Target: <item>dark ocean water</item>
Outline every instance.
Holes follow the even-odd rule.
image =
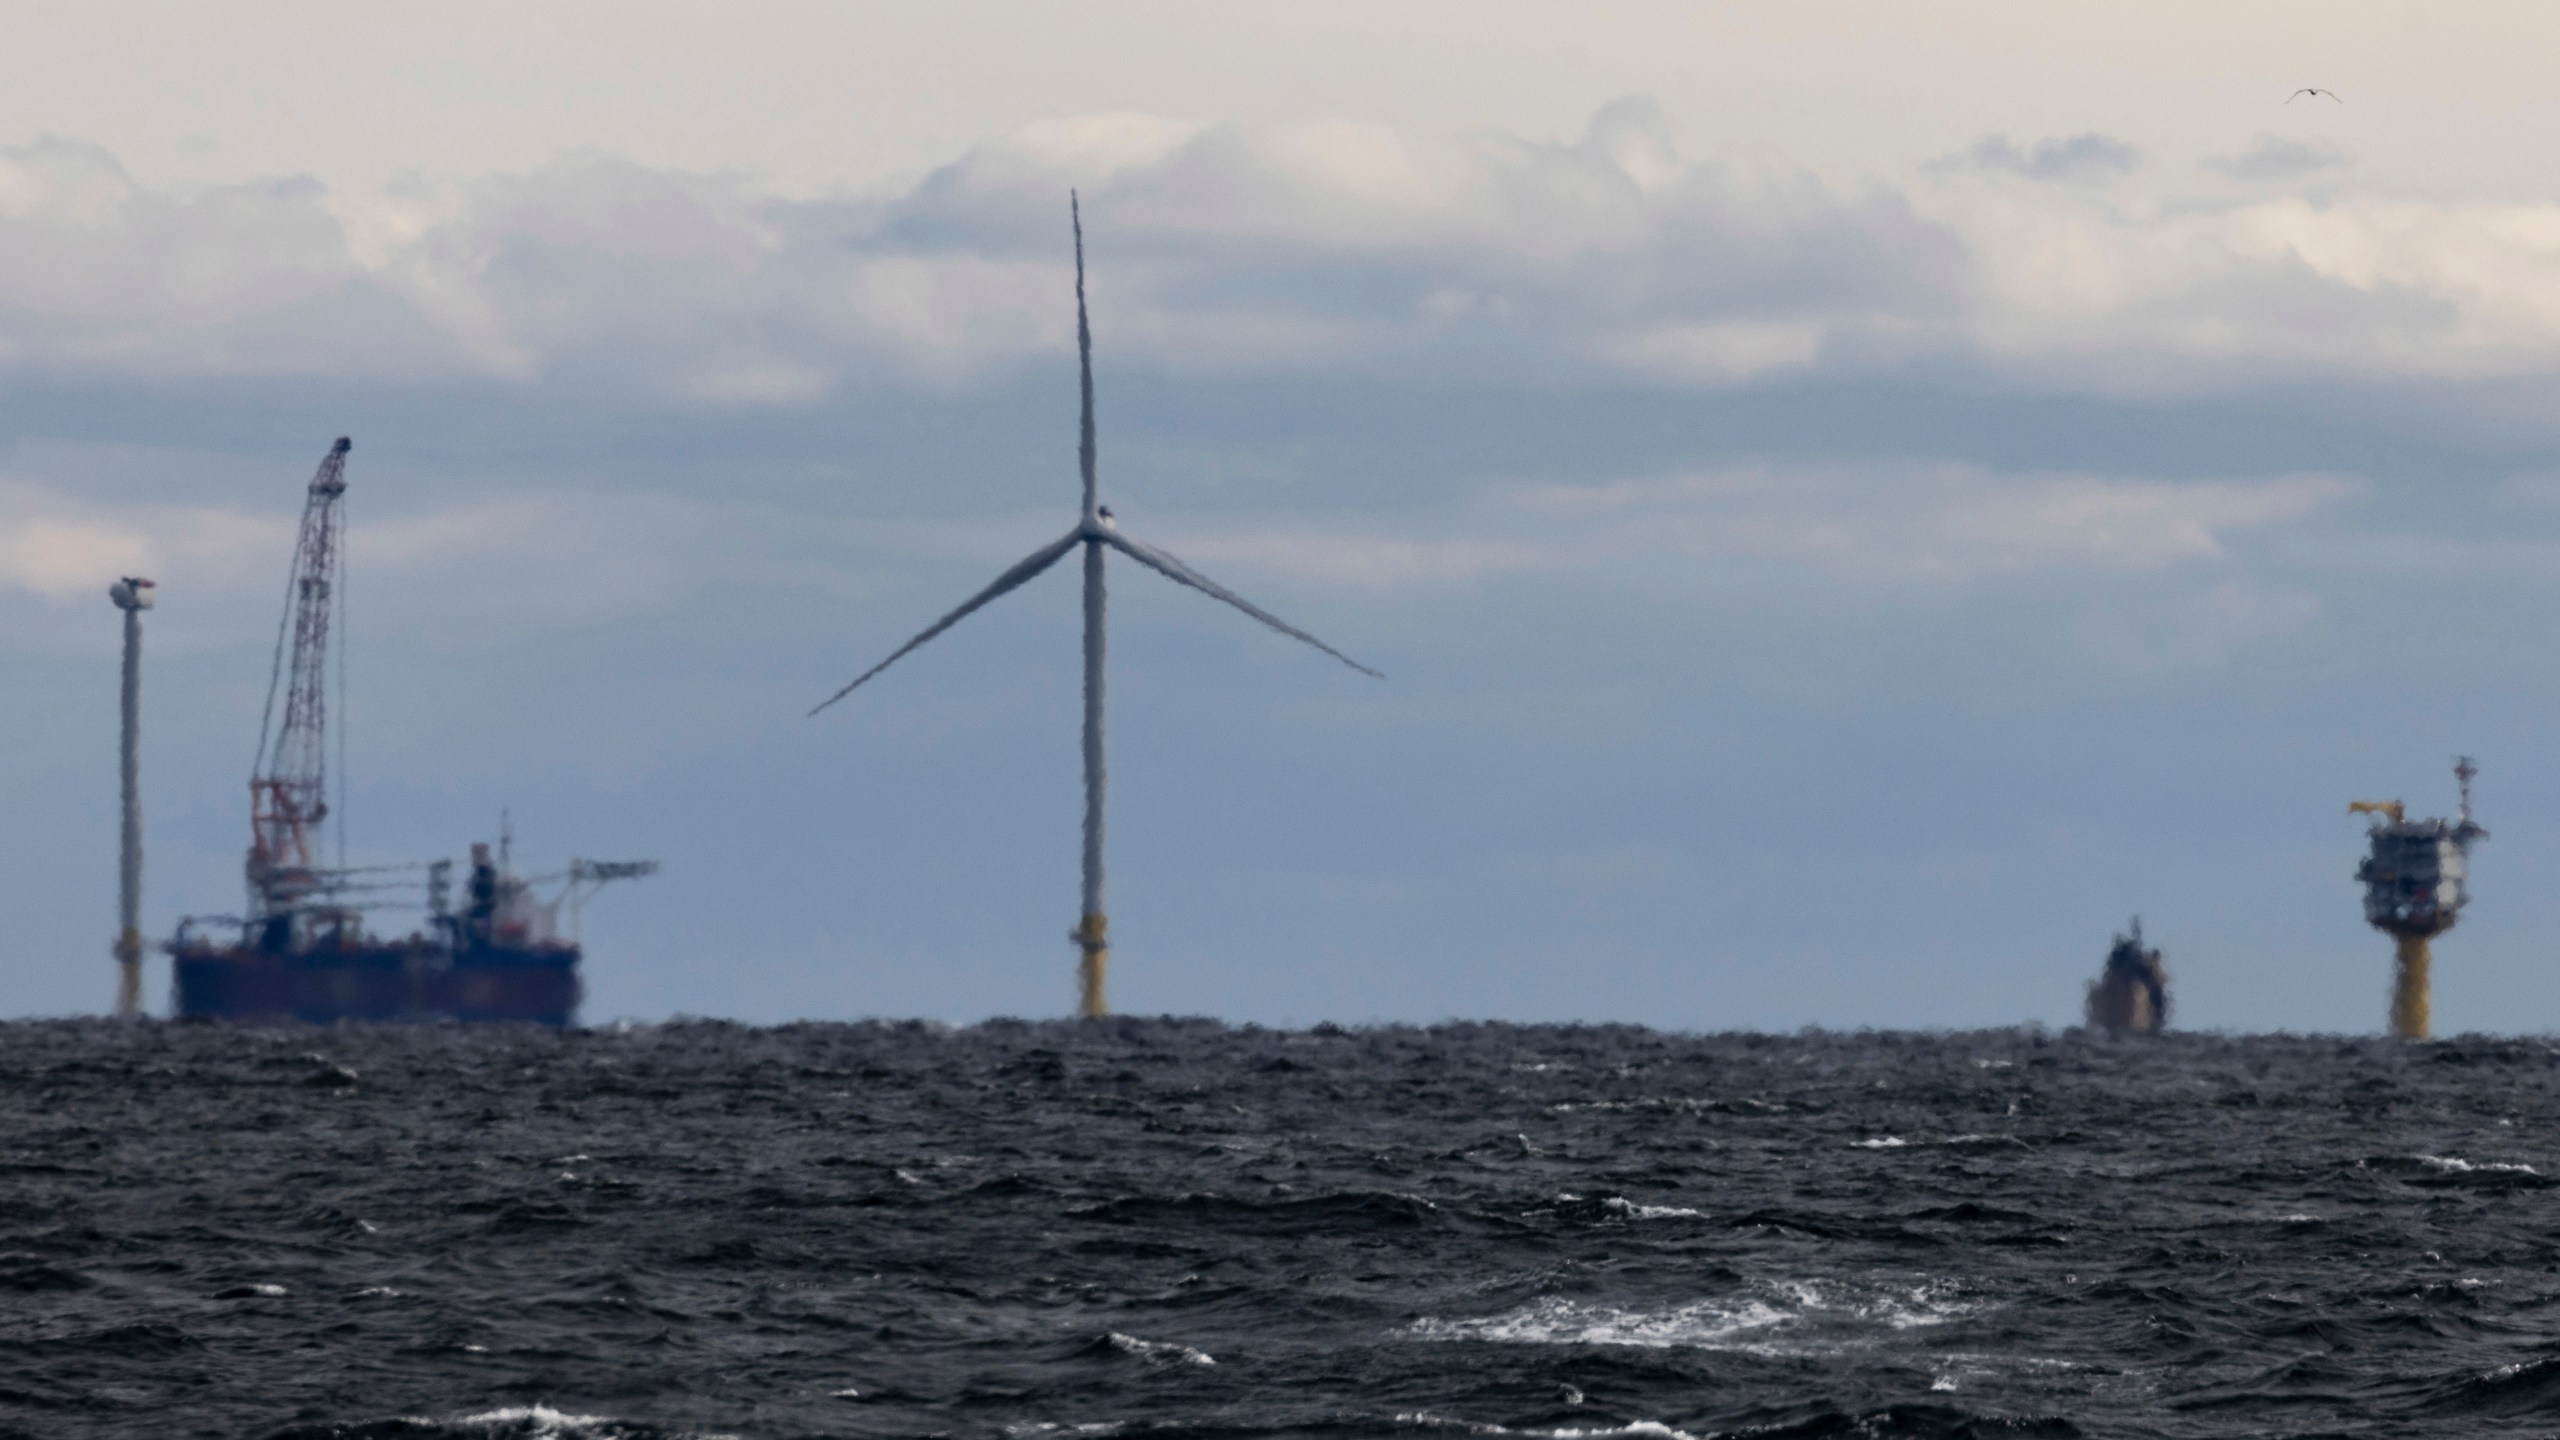
[[[2543,1041],[2176,1037],[2149,1044],[2027,1032],[1685,1037],[1629,1029],[1472,1026],[1285,1033],[1170,1020],[971,1027],[683,1025],[591,1032],[39,1023],[0,1026],[0,1435],[177,1437],[1142,1436],[2219,1436],[2560,1434],[2560,1051]]]

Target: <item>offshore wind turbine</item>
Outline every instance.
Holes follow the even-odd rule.
[[[1081,410],[1078,456],[1082,482],[1082,505],[1078,522],[1066,535],[1025,557],[982,590],[808,712],[814,716],[984,605],[1029,581],[1081,545],[1083,552],[1083,712],[1082,751],[1085,804],[1083,828],[1081,918],[1071,937],[1079,949],[1079,1015],[1090,1019],[1108,1015],[1105,986],[1109,950],[1105,910],[1104,819],[1107,774],[1105,754],[1105,551],[1112,548],[1172,580],[1227,603],[1277,631],[1310,645],[1363,673],[1383,679],[1382,673],[1354,660],[1209,579],[1170,554],[1120,533],[1109,509],[1098,504],[1094,391],[1079,201],[1071,191],[1071,222],[1074,234]]]

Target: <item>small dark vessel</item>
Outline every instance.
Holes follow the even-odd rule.
[[[2169,1012],[2168,979],[2160,951],[2144,947],[2139,917],[2134,917],[2128,933],[2116,936],[2101,977],[2089,985],[2085,1008],[2087,1025],[2118,1034],[2156,1035],[2164,1028]]]
[[[319,827],[327,816],[326,717],[328,630],[340,603],[334,582],[343,526],[338,505],[350,440],[338,439],[309,486],[252,789],[252,842],[245,865],[249,909],[245,917],[187,918],[166,947],[173,960],[174,1011],[178,1016],[251,1020],[513,1020],[560,1026],[572,1023],[581,995],[576,921],[583,901],[605,882],[654,873],[655,862],[573,862],[559,874],[523,878],[510,869],[511,837],[503,833],[497,854],[475,843],[465,903],[457,913],[451,905],[451,863],[328,868],[315,864]],[[365,928],[365,911],[402,903],[391,895],[423,881],[429,924],[404,939],[378,939]],[[564,939],[558,921],[562,906],[570,908],[571,933]],[[236,940],[217,941],[209,931],[236,927]],[[545,900],[536,887],[559,885]]]

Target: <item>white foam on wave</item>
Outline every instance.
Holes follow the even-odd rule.
[[[1703,1218],[1703,1211],[1685,1207],[1640,1204],[1618,1196],[1609,1196],[1602,1201],[1603,1208],[1638,1219],[1689,1218]]]
[[[1501,1315],[1452,1319],[1422,1318],[1408,1329],[1417,1338],[1518,1344],[1627,1346],[1636,1348],[1721,1350],[1760,1354],[1828,1353],[1873,1340],[1877,1329],[1897,1331],[1944,1324],[1980,1309],[1943,1281],[1926,1280],[1905,1285],[1857,1286],[1805,1281],[1758,1284],[1745,1293],[1655,1310],[1640,1310],[1548,1297]]]
[[[1394,1423],[1400,1427],[1416,1429],[1459,1432],[1468,1434],[1485,1435],[1514,1433],[1506,1427],[1489,1422],[1474,1422],[1443,1416],[1427,1411],[1398,1412],[1394,1417]]]
[[[2500,1382],[2516,1378],[2534,1366],[2543,1363],[2538,1361],[2530,1362],[2514,1362],[2483,1372],[2480,1378],[2485,1381]]]
[[[1197,1349],[1170,1342],[1149,1341],[1113,1331],[1106,1339],[1110,1347],[1122,1353],[1161,1363],[1176,1363],[1200,1366],[1213,1366],[1217,1363],[1211,1355]]]
[[[1414,1322],[1412,1332],[1427,1338],[1487,1340],[1500,1343],[1621,1345],[1649,1348],[1719,1348],[1740,1336],[1785,1324],[1792,1316],[1762,1300],[1702,1301],[1664,1311],[1642,1312],[1592,1306],[1550,1297],[1504,1315],[1456,1320],[1425,1318]]]
[[[569,1413],[541,1404],[526,1406],[508,1406],[436,1422],[409,1417],[410,1423],[473,1431],[508,1440],[564,1440],[568,1437],[594,1436],[601,1440],[629,1433],[624,1423],[608,1417]],[[735,1435],[697,1432],[687,1436],[685,1440],[739,1440]]]
[[[2420,1154],[2414,1157],[2423,1163],[2444,1173],[2469,1173],[2473,1172],[2539,1174],[2530,1164],[2491,1162],[2474,1162],[2459,1158]]]
[[[1688,1097],[1667,1096],[1628,1100],[1604,1100],[1552,1103],[1547,1108],[1550,1112],[1564,1114],[1579,1112],[1642,1112],[1699,1115],[1713,1112],[1724,1102]]]
[[[569,1435],[591,1430],[612,1423],[607,1417],[572,1414],[537,1404],[530,1406],[510,1406],[460,1417],[445,1423],[457,1427],[467,1427],[493,1431],[506,1427],[519,1428],[534,1436]]]
[[[1601,1112],[1642,1112],[1699,1115],[1748,1111],[1761,1114],[1775,1114],[1788,1112],[1788,1104],[1751,1097],[1703,1097],[1660,1095],[1629,1099],[1551,1102],[1546,1108],[1550,1113]]]
[[[1635,1219],[1704,1218],[1703,1212],[1686,1207],[1645,1205],[1617,1196],[1604,1196],[1599,1203],[1601,1208],[1615,1214]],[[1572,1192],[1559,1192],[1555,1198],[1558,1204],[1577,1204],[1586,1197]]]
[[[1925,1361],[1933,1376],[1931,1390],[1981,1389],[2023,1376],[2046,1377],[2084,1372],[2092,1367],[2080,1361],[2013,1353],[1951,1352],[1939,1354]]]
[[[2027,1149],[2027,1143],[2014,1136],[1979,1132],[1968,1132],[1932,1139],[1913,1140],[1891,1135],[1850,1142],[1853,1148],[1881,1150],[1921,1147],[1957,1148],[2014,1146]]]
[[[1983,1307],[1964,1298],[1949,1281],[1924,1280],[1905,1285],[1851,1287],[1829,1282],[1781,1282],[1775,1288],[1795,1303],[1807,1317],[1830,1315],[1861,1321],[1878,1321],[1895,1330],[1937,1325],[1969,1316]]]
[[[1504,1435],[1515,1434],[1559,1440],[1638,1440],[1698,1440],[1695,1436],[1657,1421],[1641,1420],[1614,1427],[1535,1429],[1515,1430],[1496,1423],[1461,1420],[1426,1411],[1396,1413],[1394,1421],[1399,1427],[1480,1435]]]

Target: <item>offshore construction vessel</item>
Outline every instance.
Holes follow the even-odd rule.
[[[559,874],[526,877],[511,869],[511,836],[503,833],[495,856],[487,844],[473,844],[463,904],[453,904],[451,861],[333,869],[317,863],[318,841],[327,806],[326,685],[331,620],[344,617],[337,573],[343,537],[344,466],[352,442],[337,439],[308,488],[251,791],[252,840],[245,866],[248,908],[244,917],[187,917],[166,947],[173,960],[174,1011],[178,1016],[252,1020],[516,1020],[559,1026],[571,1023],[581,996],[577,919],[584,900],[606,882],[654,873],[656,863],[574,861]],[[428,924],[404,938],[378,939],[365,928],[366,911],[402,906],[401,893],[422,885]]]

